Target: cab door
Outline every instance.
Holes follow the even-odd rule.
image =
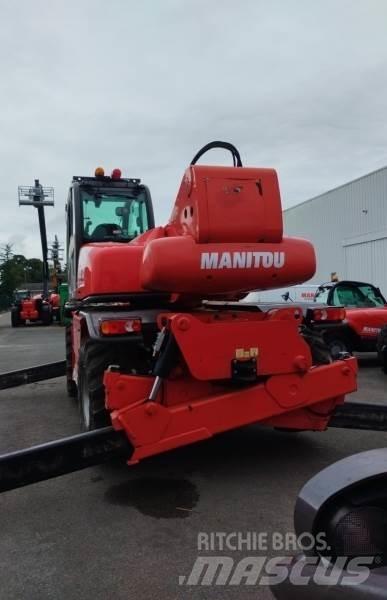
[[[69,298],[73,298],[73,292],[76,287],[76,242],[75,229],[73,188],[70,188],[66,206],[66,231],[67,265],[67,274],[68,282]]]

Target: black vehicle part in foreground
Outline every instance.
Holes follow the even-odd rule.
[[[311,479],[300,492],[296,504],[294,516],[294,525],[297,536],[308,534],[314,537],[323,534],[327,546],[310,548],[301,555],[293,558],[286,579],[271,588],[276,600],[336,600],[381,600],[387,598],[387,496],[387,448],[364,452],[348,457],[326,468]],[[335,575],[328,585],[327,578],[328,573]],[[354,570],[354,560],[359,566]],[[297,578],[290,575],[297,572]]]

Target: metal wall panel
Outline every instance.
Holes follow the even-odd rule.
[[[350,273],[357,273],[356,278],[378,284],[387,295],[387,276],[386,272],[387,250],[387,168],[384,168],[284,211],[284,229],[286,235],[304,237],[312,241],[315,247],[317,259],[317,271],[311,282],[316,283],[329,280],[331,272],[337,272],[340,278],[351,277]]]
[[[387,236],[386,238],[377,240],[372,243],[373,247],[373,254],[374,276],[374,282],[380,287],[384,295],[387,299]]]
[[[373,255],[374,246],[373,248],[374,241],[360,244],[350,245],[344,247],[345,270],[343,277],[354,280],[375,282],[375,273]],[[364,274],[368,274],[365,280],[364,278]]]

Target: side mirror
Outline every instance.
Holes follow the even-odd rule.
[[[286,302],[289,301],[290,296],[290,292],[288,291],[281,295],[282,299]]]
[[[271,588],[274,595],[278,600],[304,600],[312,598],[318,600],[339,599],[346,600],[378,600],[386,597],[387,581],[387,448],[360,453],[344,459],[326,468],[310,480],[300,491],[295,507],[294,525],[297,538],[307,535],[316,542],[299,556],[295,557],[285,580]],[[295,569],[299,577],[294,577]]]

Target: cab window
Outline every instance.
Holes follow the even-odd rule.
[[[358,287],[367,299],[367,301],[371,303],[375,306],[385,306],[385,300],[380,291],[380,290],[370,285],[363,285]]]
[[[83,238],[88,241],[129,241],[148,230],[149,226],[146,200],[144,192],[135,195],[111,193],[108,190],[100,192],[82,190],[81,193],[83,224]]]
[[[353,307],[370,308],[384,305],[384,299],[379,291],[371,285],[353,285],[343,286],[339,285],[334,289],[333,296],[333,305],[341,305],[349,307]]]
[[[314,297],[314,302],[317,302],[326,304],[328,300],[329,290],[329,288],[319,288],[316,293]]]
[[[354,287],[347,287],[341,286],[334,289],[333,296],[333,305],[352,306],[358,306],[362,304],[363,297],[360,291]]]

